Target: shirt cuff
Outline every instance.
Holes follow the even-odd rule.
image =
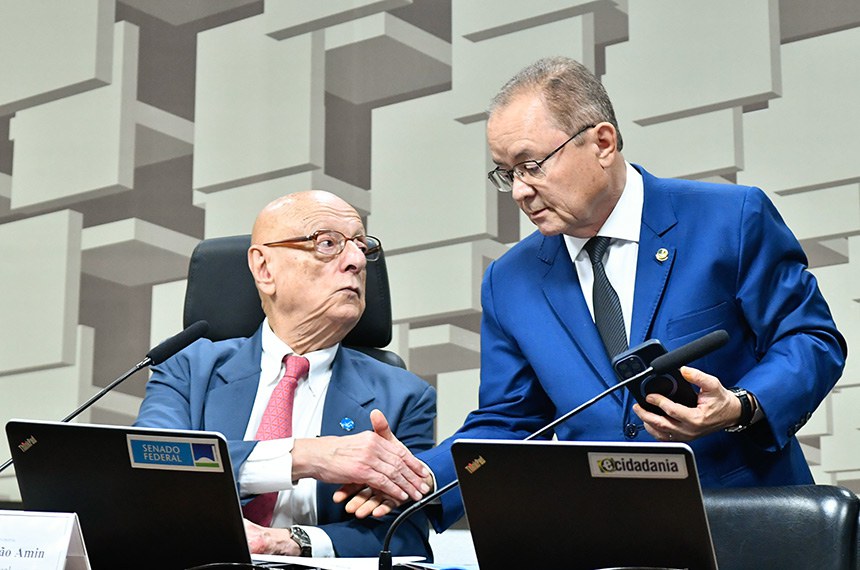
[[[418,461],[422,463],[422,464],[427,470],[430,473],[431,481],[430,489],[427,494],[428,495],[434,492],[438,489],[438,486],[435,474],[433,472],[426,463],[419,459]],[[441,497],[437,497],[433,502],[432,500],[430,504],[441,504]]]
[[[323,529],[314,526],[296,525],[303,529],[307,533],[311,543],[312,557],[317,558],[331,558],[336,557],[331,539]]]
[[[285,438],[257,442],[254,449],[239,470],[239,491],[242,496],[255,495],[274,491],[289,490],[293,489],[292,472],[292,458],[291,453],[294,443],[294,438]]]

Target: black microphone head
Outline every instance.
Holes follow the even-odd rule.
[[[209,326],[207,321],[201,320],[194,323],[179,333],[167,339],[149,351],[146,356],[150,360],[150,364],[159,364],[185,348],[197,340],[205,335],[208,330]]]
[[[726,331],[721,329],[707,334],[683,346],[669,352],[654,359],[651,363],[655,373],[659,374],[675,369],[699,358],[725,345],[729,341],[729,336]]]

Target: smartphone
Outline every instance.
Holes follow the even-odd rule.
[[[666,415],[661,409],[647,402],[645,398],[648,394],[655,393],[661,394],[680,404],[690,407],[697,407],[697,394],[690,383],[684,379],[678,370],[673,370],[667,373],[646,375],[641,379],[631,383],[626,386],[638,403],[645,409],[655,414]],[[660,341],[656,339],[651,339],[612,358],[612,366],[620,380],[626,380],[647,369],[653,360],[667,352]]]

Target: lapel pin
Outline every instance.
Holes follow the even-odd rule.
[[[656,260],[661,263],[667,260],[669,256],[669,251],[665,248],[659,248],[655,255]]]
[[[342,429],[348,432],[353,430],[355,427],[355,422],[351,418],[345,417],[338,423]]]

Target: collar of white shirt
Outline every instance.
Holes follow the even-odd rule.
[[[263,323],[261,344],[262,348],[260,386],[273,386],[280,382],[283,356],[290,354],[295,354],[293,350],[274,333],[269,325],[267,317]],[[311,352],[304,355],[309,361],[310,369],[307,381],[307,385],[313,394],[318,394],[328,382],[333,361],[339,347],[339,343],[330,347]]]
[[[598,235],[631,242],[638,243],[640,235],[640,229],[644,198],[643,180],[641,174],[629,163],[625,163],[627,172],[625,187],[616,205],[603,225],[598,232]],[[581,238],[564,235],[564,240],[572,261],[576,259],[589,238]]]

